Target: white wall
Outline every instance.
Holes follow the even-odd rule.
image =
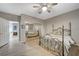
[[[7,13],[3,12],[0,12],[0,17],[4,18],[10,21],[19,21],[19,16]]]
[[[22,29],[21,25],[25,25],[27,23],[32,24],[36,23],[41,24],[41,28],[42,32],[41,30],[42,35],[44,35],[44,29],[43,24],[43,20],[29,16],[25,15],[21,15],[20,28],[20,35],[21,33],[20,38],[22,42],[25,42],[26,38],[25,33],[25,29],[26,28]]]
[[[0,47],[8,43],[9,41],[9,22],[5,19],[0,17]]]
[[[79,9],[77,9],[77,10],[69,12],[65,14],[57,16],[58,17],[51,18],[47,20],[46,21],[47,27],[46,32],[48,33],[52,32],[52,25],[53,23],[55,27],[57,27],[63,25],[66,27],[68,27],[68,23],[71,22],[72,27],[71,25],[71,32],[73,33],[71,33],[74,40],[78,43],[79,43]]]

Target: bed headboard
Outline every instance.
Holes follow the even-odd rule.
[[[55,31],[57,35],[59,32],[62,37],[62,56],[64,56],[64,36],[66,35],[71,36],[71,23],[70,21],[68,27],[70,28],[65,28],[65,26],[63,24],[62,26],[57,28],[58,29],[54,29],[54,25],[51,27],[53,27],[52,31],[53,29],[53,34]]]
[[[55,35],[62,35],[62,27],[57,27],[59,28],[54,28],[52,33]]]
[[[65,25],[64,28],[64,35],[68,35],[71,36],[71,23],[70,21],[68,27],[70,28],[65,28]]]
[[[59,27],[58,28],[54,28],[54,24],[52,24],[52,33],[56,35],[62,35],[62,29],[63,27],[62,26],[64,26],[64,35],[68,35],[71,36],[71,22],[69,22],[68,27],[69,28],[65,28],[65,26],[63,25]]]

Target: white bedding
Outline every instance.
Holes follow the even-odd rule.
[[[70,36],[64,36],[64,45],[65,49],[64,50],[64,54],[66,55],[70,52],[68,51],[71,46],[69,45],[74,44],[74,42],[71,38]],[[62,43],[62,36],[61,35],[57,35],[49,34],[51,35],[47,35],[46,34],[45,39],[50,39],[51,41],[52,38],[56,38],[55,41],[61,41]]]
[[[75,43],[71,38],[70,36],[64,36],[64,45],[66,49],[63,50],[65,50],[64,54],[67,55],[68,52],[69,54],[69,48],[72,46],[70,45]],[[67,50],[67,54],[66,52]]]

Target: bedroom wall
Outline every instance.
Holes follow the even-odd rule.
[[[73,39],[79,44],[79,9],[73,11],[60,15],[53,18],[47,19],[46,22],[47,26],[46,29],[46,33],[51,33],[52,31],[52,24],[54,24],[54,27],[58,27],[63,25],[68,28],[68,24],[70,21],[72,26],[71,27],[71,31]]]
[[[8,20],[5,19],[0,17],[0,47],[8,43],[9,41],[9,24]]]
[[[44,34],[44,25],[43,27],[44,23],[43,24],[44,21],[43,20],[29,16],[21,14],[23,15],[21,15],[20,26],[20,32],[21,36],[20,34],[20,39],[23,43],[26,39],[25,33],[25,29],[22,29],[21,25],[25,25],[25,23],[27,23],[31,24],[36,23],[41,24],[41,28],[42,32],[41,30],[43,36]]]
[[[10,21],[19,21],[19,16],[17,15],[15,15],[3,12],[0,12],[0,17],[4,18]]]

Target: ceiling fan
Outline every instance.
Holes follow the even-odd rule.
[[[33,6],[33,8],[37,8],[38,10],[39,15],[40,14],[44,11],[47,11],[49,14],[51,11],[53,6],[57,5],[57,3],[38,3],[38,4]]]

